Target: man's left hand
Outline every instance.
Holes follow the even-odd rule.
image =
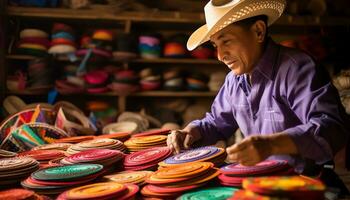
[[[227,148],[226,151],[228,155],[227,158],[229,162],[237,162],[243,165],[248,166],[252,166],[264,160],[272,154],[271,143],[270,145],[268,137],[260,135],[253,135],[255,136],[250,136],[244,139],[239,143],[233,145]]]

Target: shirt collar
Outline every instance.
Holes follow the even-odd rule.
[[[275,69],[276,69],[275,65],[277,64],[277,58],[279,51],[279,47],[270,37],[267,42],[267,45],[263,55],[255,67],[253,71],[253,73],[256,71],[263,75],[266,78],[270,80],[273,80],[275,73]]]
[[[261,74],[266,78],[270,80],[273,80],[275,73],[275,69],[276,69],[275,65],[277,64],[277,58],[279,51],[279,46],[270,38],[269,37],[266,45],[267,45],[262,57],[260,59],[258,63],[254,68],[253,73],[256,71],[257,72]],[[242,84],[242,81],[246,81],[245,80],[244,74],[242,75],[235,76],[239,84]]]

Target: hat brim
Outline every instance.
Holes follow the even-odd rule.
[[[271,7],[262,8],[254,11],[255,12],[247,12],[243,15],[238,16],[240,17],[233,18],[233,16],[236,16],[238,11],[242,11],[246,6],[247,4],[241,4],[243,5],[238,5],[233,8],[219,19],[217,21],[214,26],[209,28],[206,24],[202,26],[192,33],[187,42],[187,49],[191,51],[200,45],[209,40],[212,35],[226,27],[230,24],[249,18],[261,15],[266,15],[268,18],[268,27],[272,24],[283,14],[276,9]],[[284,10],[286,3],[283,4],[281,0],[274,0],[277,2],[282,4]],[[252,3],[252,1],[244,1],[247,3],[249,2]]]

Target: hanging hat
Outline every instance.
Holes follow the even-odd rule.
[[[241,20],[261,15],[266,15],[268,18],[268,25],[272,24],[282,15],[283,11],[286,6],[286,0],[220,0],[210,0],[204,8],[206,24],[202,26],[193,33],[190,37],[187,43],[187,47],[190,51],[194,49],[201,44],[209,40],[210,36],[221,30],[230,24]]]

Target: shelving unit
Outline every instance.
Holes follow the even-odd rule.
[[[182,31],[192,32],[194,30],[205,22],[203,13],[191,13],[162,11],[156,10],[148,12],[116,12],[111,6],[94,6],[90,9],[75,10],[64,8],[42,8],[16,7],[8,6],[1,0],[0,7],[1,15],[0,26],[5,27],[6,19],[15,19],[27,21],[33,20],[40,21],[63,21],[61,22],[80,21],[93,22],[96,24],[116,24],[122,28],[123,32],[129,33],[133,31],[133,28],[144,24],[154,26],[166,27],[165,30],[170,26],[174,29],[178,28]],[[293,29],[293,27],[312,27],[327,26],[331,27],[340,26],[350,26],[350,17],[326,17],[298,16],[284,15],[275,23],[274,27],[288,27]],[[204,65],[213,69],[220,67],[225,70],[225,65],[214,59],[205,60],[186,58],[178,59],[173,58],[143,59],[138,58],[128,61],[111,60],[112,63],[122,63],[126,66],[134,64],[141,64],[154,65],[164,68],[170,65],[182,65],[186,66],[199,65]],[[6,60],[20,60],[24,61],[36,58],[32,56],[10,54],[6,56],[4,43],[0,51],[0,65],[2,66],[0,70],[1,86],[1,101],[7,94],[24,95],[45,95],[42,93],[34,93],[29,91],[9,92],[6,89],[6,78],[7,72],[5,68]],[[131,97],[180,97],[203,98],[214,98],[217,92],[201,92],[183,91],[179,92],[163,91],[150,91],[148,92],[140,92],[128,95]],[[112,92],[101,94],[83,94],[90,96],[98,96],[117,97],[119,111],[125,110],[127,100],[127,96],[120,96]],[[63,62],[70,62],[65,58],[60,58],[56,61]]]

